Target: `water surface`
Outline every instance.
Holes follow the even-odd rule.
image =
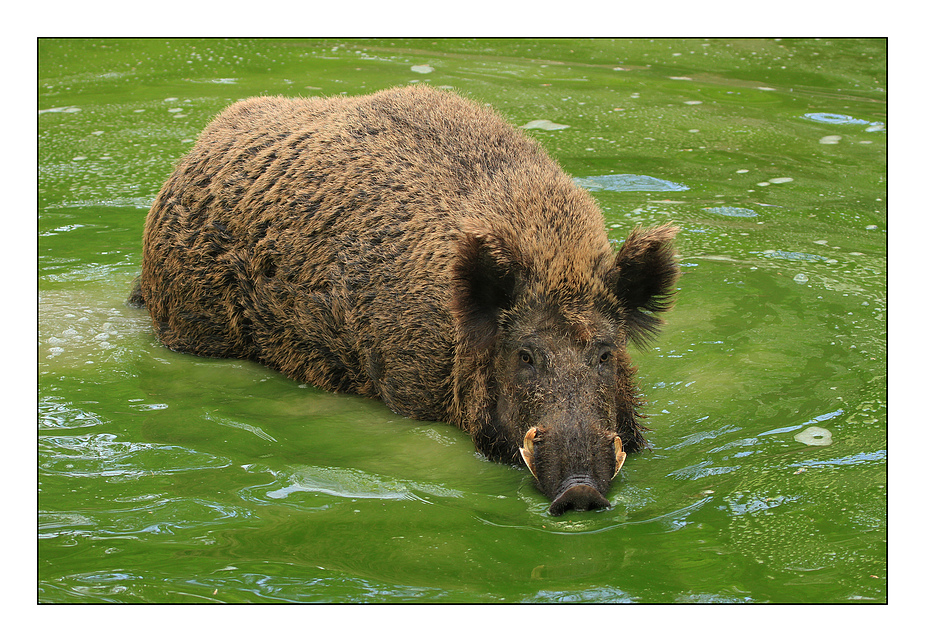
[[[387,40],[110,40],[44,40],[39,42],[39,250],[38,599],[42,602],[882,602],[886,601],[886,118],[885,41],[759,40]],[[552,517],[526,470],[487,462],[456,427],[402,419],[375,401],[320,392],[252,363],[171,353],[155,339],[146,313],[124,305],[140,266],[143,219],[162,182],[211,118],[230,102],[259,93],[298,96],[356,95],[411,82],[452,88],[493,107],[544,145],[601,203],[615,247],[633,227],[675,221],[683,273],[677,304],[659,341],[648,353],[635,352],[654,449],[629,457],[610,494],[613,510]]]

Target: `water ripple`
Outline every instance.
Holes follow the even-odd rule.
[[[726,504],[724,508],[728,509],[733,515],[742,515],[765,511],[786,504],[800,501],[801,496],[788,496],[778,495],[774,497],[768,497],[748,496],[743,493],[734,493],[726,498]]]
[[[116,476],[139,477],[143,475],[164,475],[184,471],[222,468],[231,465],[229,459],[177,446],[169,445],[118,441],[115,435],[103,433],[91,435],[71,436],[47,436],[39,438],[40,468],[43,472],[70,477],[105,477]]]
[[[759,437],[775,434],[786,433],[796,431],[815,424],[819,422],[828,420],[839,416],[844,413],[844,409],[837,409],[837,410],[820,415],[811,419],[804,423],[796,425],[773,429],[765,432],[759,433]]]
[[[40,401],[38,406],[39,414],[39,424],[41,428],[55,429],[68,428],[87,428],[105,423],[104,419],[95,413],[76,407],[60,398],[50,397]]]
[[[302,466],[283,471],[274,471],[258,466],[247,466],[248,472],[269,472],[277,478],[274,482],[244,489],[245,499],[266,503],[266,498],[273,500],[286,500],[299,493],[304,493],[310,496],[324,495],[348,499],[408,500],[431,503],[426,497],[462,497],[462,492],[435,484],[384,478],[355,469],[334,467]]]
[[[886,449],[872,452],[864,452],[839,458],[806,460],[806,461],[790,464],[791,467],[802,468],[807,468],[837,466],[850,466],[875,462],[886,461]]]
[[[703,208],[708,212],[724,216],[735,217],[757,217],[758,213],[750,209],[738,207],[724,206],[718,207]]]
[[[813,112],[802,115],[806,119],[827,124],[844,125],[869,125],[865,129],[866,132],[876,132],[885,131],[886,128],[884,123],[879,121],[873,122],[841,114],[820,112]]]
[[[769,250],[765,251],[761,251],[749,252],[752,254],[758,254],[762,255],[766,258],[773,259],[780,259],[792,261],[823,262],[829,261],[826,257],[818,255],[806,253],[775,250]]]
[[[681,191],[690,190],[688,186],[670,181],[643,175],[625,174],[594,176],[576,178],[572,179],[578,186],[590,191],[598,191],[602,190],[623,192],[628,191]]]

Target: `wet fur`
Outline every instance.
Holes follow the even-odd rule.
[[[408,417],[454,423],[470,433],[481,451],[499,460],[516,461],[524,432],[498,423],[497,355],[506,333],[520,315],[537,310],[582,334],[599,318],[618,336],[644,343],[659,324],[652,314],[668,309],[677,273],[671,242],[675,228],[633,232],[615,256],[596,203],[536,143],[489,110],[451,93],[419,86],[396,89],[361,97],[320,99],[254,98],[227,107],[207,128],[164,185],[146,219],[142,275],[131,301],[148,307],[159,339],[172,349],[207,356],[251,359],[324,389],[381,398],[393,411]],[[636,413],[640,401],[626,351],[619,356],[622,377],[615,396],[623,418],[617,428],[628,452],[646,445]]]

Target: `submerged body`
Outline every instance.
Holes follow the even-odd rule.
[[[211,123],[162,188],[146,220],[142,274],[134,299],[149,309],[159,338],[172,349],[201,355],[252,359],[324,389],[381,398],[393,411],[408,417],[454,423],[470,434],[479,450],[500,462],[526,462],[556,512],[608,506],[605,494],[625,455],[645,445],[637,412],[639,401],[626,348],[627,340],[645,341],[657,327],[653,313],[667,309],[677,272],[672,249],[673,227],[634,232],[614,255],[598,208],[589,194],[577,187],[540,146],[490,111],[454,94],[421,87],[407,87],[354,98],[304,99],[256,98],[231,105]]]

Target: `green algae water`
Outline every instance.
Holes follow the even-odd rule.
[[[99,40],[39,40],[38,117],[39,236],[38,601],[45,603],[497,602],[792,603],[884,603],[886,591],[886,41],[879,40]],[[226,105],[252,95],[324,96],[362,94],[411,82],[447,87],[493,107],[538,140],[600,203],[616,247],[634,226],[676,223],[682,273],[676,305],[660,338],[648,352],[634,351],[653,449],[628,458],[609,495],[613,509],[551,517],[527,470],[488,462],[454,426],[406,420],[374,400],[321,392],[256,364],[175,354],[156,341],[147,313],[124,305],[140,268],[143,219],[158,189],[204,126]]]

